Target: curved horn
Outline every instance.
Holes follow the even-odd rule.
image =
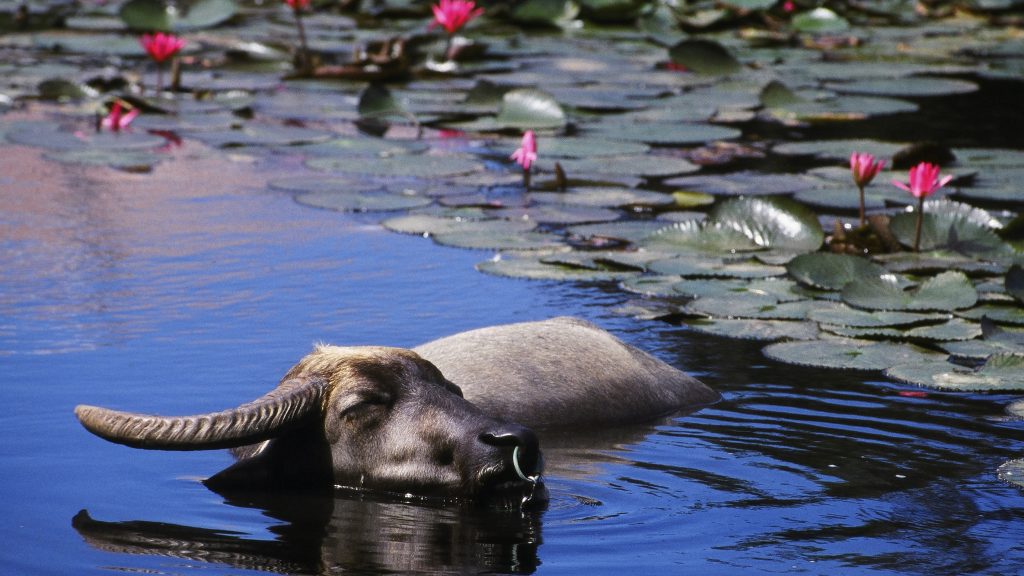
[[[328,381],[318,378],[297,378],[285,381],[272,391],[256,400],[233,409],[202,415],[179,417],[168,417],[121,412],[93,406],[80,405],[75,408],[76,415],[85,428],[104,439],[136,448],[170,450],[200,450],[236,447],[263,441],[279,435],[286,429],[298,424],[309,414],[320,411]]]

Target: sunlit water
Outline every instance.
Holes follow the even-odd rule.
[[[0,155],[0,383],[1,563],[3,574],[443,573],[704,574],[1018,574],[1024,566],[1024,495],[995,477],[998,464],[1024,453],[1020,423],[998,421],[1008,397],[931,394],[919,398],[875,375],[795,368],[767,361],[754,344],[697,335],[667,324],[622,319],[609,312],[626,298],[614,289],[500,279],[476,273],[472,265],[490,254],[439,247],[424,239],[384,232],[373,219],[299,207],[288,194],[266,191],[267,165],[218,156],[191,142],[149,176],[71,167],[42,161],[39,151],[7,146]],[[726,400],[701,412],[651,426],[547,438],[551,503],[545,510],[520,513],[347,494],[328,499],[265,495],[229,502],[197,482],[231,462],[227,452],[168,453],[135,451],[101,441],[80,427],[71,413],[82,402],[140,411],[194,413],[225,408],[261,395],[316,342],[408,346],[472,327],[559,315],[585,316],[723,391]]]

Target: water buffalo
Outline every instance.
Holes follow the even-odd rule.
[[[469,498],[532,493],[543,466],[538,440],[532,429],[579,428],[643,421],[718,401],[717,392],[650,355],[626,344],[592,324],[571,317],[555,319],[485,328],[443,338],[410,350],[396,348],[320,346],[294,366],[275,389],[256,400],[224,412],[184,417],[167,417],[126,413],[90,406],[78,406],[75,413],[88,430],[108,440],[138,448],[172,450],[233,449],[239,461],[205,481],[213,489],[301,485],[362,487],[378,490]]]

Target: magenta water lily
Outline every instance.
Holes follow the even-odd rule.
[[[442,0],[432,6],[434,18],[429,27],[441,26],[448,33],[448,39],[445,51],[445,57],[451,59],[452,45],[452,37],[470,21],[483,14],[484,8],[478,8],[473,0]]]
[[[520,147],[511,154],[510,158],[523,167],[524,181],[524,186],[528,189],[530,185],[530,169],[532,165],[538,158],[535,134],[532,130],[528,130],[524,134],[522,138]]]
[[[923,204],[925,199],[933,194],[939,189],[951,181],[952,175],[940,176],[940,167],[927,162],[921,162],[909,170],[909,182],[905,183],[896,179],[892,180],[893,185],[911,193],[918,201],[917,211],[918,215],[915,229],[914,252],[919,251],[919,246],[923,220]]]
[[[884,167],[884,161],[876,160],[874,156],[868,153],[852,152],[850,159],[850,166],[853,179],[859,190],[859,222],[860,226],[864,226],[865,222],[865,208],[864,189]]]
[[[116,133],[128,128],[131,123],[140,113],[138,109],[132,108],[126,112],[120,101],[115,101],[112,106],[109,112],[100,122],[100,128]]]
[[[138,39],[141,45],[147,53],[158,65],[157,93],[162,91],[163,62],[174,57],[183,49],[186,44],[186,40],[169,33],[157,32],[152,34],[144,34]]]

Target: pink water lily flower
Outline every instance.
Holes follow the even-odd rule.
[[[483,8],[477,8],[473,0],[441,0],[438,4],[432,6],[434,19],[430,27],[441,25],[449,35],[453,35],[467,23],[485,12]]]
[[[952,180],[951,174],[940,178],[940,170],[939,166],[925,162],[921,162],[909,170],[909,184],[894,179],[892,183],[896,186],[911,193],[918,201],[917,212],[918,216],[915,230],[914,251],[918,253],[919,249],[923,220],[923,206],[925,198],[933,194],[940,188]]]
[[[140,38],[140,43],[145,50],[154,61],[158,63],[162,63],[179,52],[186,44],[185,40],[169,33],[159,32],[152,34],[143,34]]]
[[[947,184],[953,177],[949,175],[940,178],[940,170],[939,166],[925,162],[921,162],[909,170],[909,184],[900,181],[896,179],[892,180],[893,185],[911,193],[915,198],[923,199],[933,194],[940,188]]]
[[[310,0],[285,0],[283,1],[295,11],[299,11],[304,9],[308,7],[310,3]]]
[[[110,112],[101,120],[100,124],[101,128],[114,132],[119,132],[123,129],[126,129],[139,114],[139,110],[134,108],[125,113],[120,101],[115,101],[111,108]]]
[[[865,212],[864,189],[875,177],[884,166],[884,161],[876,161],[873,155],[866,153],[852,152],[850,159],[850,166],[853,179],[859,190],[860,196],[860,226],[864,226],[865,222]]]
[[[520,147],[513,152],[510,157],[522,166],[524,175],[524,186],[529,189],[530,166],[538,159],[535,134],[532,130],[528,130],[524,134],[522,138]]]

